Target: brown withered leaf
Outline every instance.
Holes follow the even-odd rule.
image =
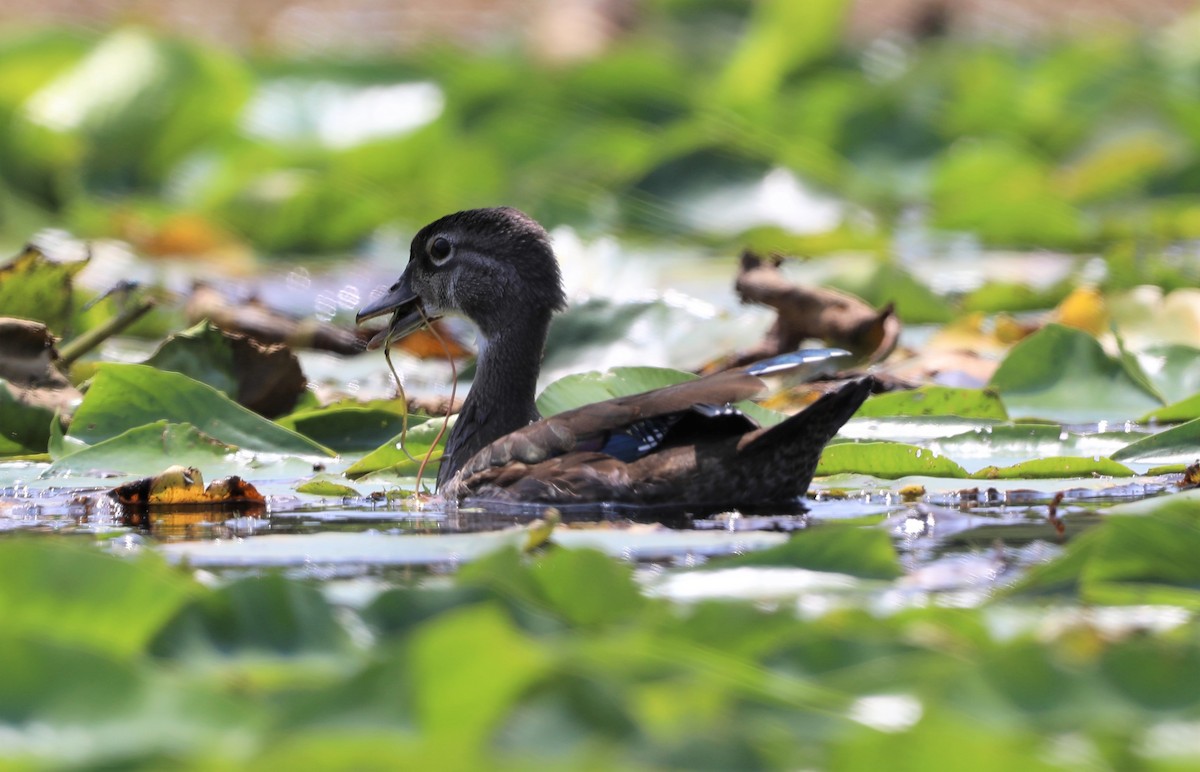
[[[765,259],[748,250],[742,253],[735,289],[743,303],[756,303],[774,308],[778,313],[776,320],[759,344],[705,370],[712,371],[742,365],[795,350],[807,339],[821,339],[828,345],[843,348],[858,356],[865,363],[874,363],[886,358],[896,347],[901,326],[891,303],[877,311],[858,297],[833,289],[796,284],[784,276],[780,268],[782,257]]]
[[[292,347],[329,351],[343,355],[355,355],[365,351],[366,343],[375,334],[374,330],[356,328],[350,329],[314,319],[300,319],[268,307],[256,298],[234,304],[215,288],[203,283],[196,283],[186,308],[188,319],[194,324],[206,318],[222,330],[243,335],[264,344],[284,343]],[[428,331],[422,330],[392,344],[420,358],[445,357],[442,346]],[[453,357],[461,358],[472,353],[457,341],[436,321],[435,326]]]
[[[8,382],[14,399],[27,405],[44,408],[53,411],[67,406],[82,397],[55,365],[58,356],[54,337],[43,323],[22,319],[0,317],[0,378]]]

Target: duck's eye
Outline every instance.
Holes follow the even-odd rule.
[[[451,255],[452,249],[451,243],[445,238],[440,236],[432,239],[428,245],[428,251],[435,262],[440,263],[446,260]]]

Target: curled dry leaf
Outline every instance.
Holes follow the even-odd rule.
[[[44,408],[51,411],[66,407],[82,397],[55,365],[58,355],[54,339],[46,325],[30,320],[0,317],[0,378],[7,382],[14,399],[26,406]]]
[[[213,286],[197,282],[187,303],[186,312],[191,324],[207,319],[226,332],[240,334],[264,344],[286,344],[295,349],[301,348],[328,351],[342,355],[355,355],[366,351],[366,343],[377,331],[368,329],[349,329],[314,319],[300,319],[268,307],[256,298],[234,304]],[[425,330],[421,330],[392,345],[420,358],[444,357],[445,353],[435,337]],[[453,338],[439,323],[434,322],[440,334],[455,359],[471,353]]]
[[[715,370],[737,366],[795,350],[807,339],[821,339],[828,345],[848,349],[866,363],[880,362],[895,349],[901,326],[891,303],[877,311],[858,297],[832,289],[797,284],[786,278],[780,268],[782,258],[774,257],[765,260],[747,249],[742,255],[734,288],[743,302],[761,304],[774,308],[778,313],[776,321],[758,344],[711,368]]]
[[[107,494],[123,506],[177,506],[184,505],[207,506],[230,504],[265,505],[265,499],[254,486],[236,475],[214,481],[205,488],[202,473],[194,467],[175,465],[156,476],[142,479],[111,489]]]

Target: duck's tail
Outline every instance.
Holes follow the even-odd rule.
[[[875,382],[870,376],[849,383],[838,390],[824,395],[801,412],[755,436],[739,449],[739,459],[745,463],[761,465],[761,484],[768,489],[778,486],[780,495],[801,496],[806,492],[824,447],[858,409],[870,394]]]

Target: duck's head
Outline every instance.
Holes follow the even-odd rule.
[[[400,338],[432,320],[446,314],[461,314],[474,322],[487,340],[507,330],[521,330],[530,319],[544,324],[553,312],[566,306],[559,268],[546,232],[534,219],[515,209],[502,207],[463,211],[443,217],[420,230],[411,243],[409,263],[397,282],[381,297],[365,305],[357,314],[357,323],[392,313],[388,328],[374,337],[368,347],[376,348],[388,338]]]

